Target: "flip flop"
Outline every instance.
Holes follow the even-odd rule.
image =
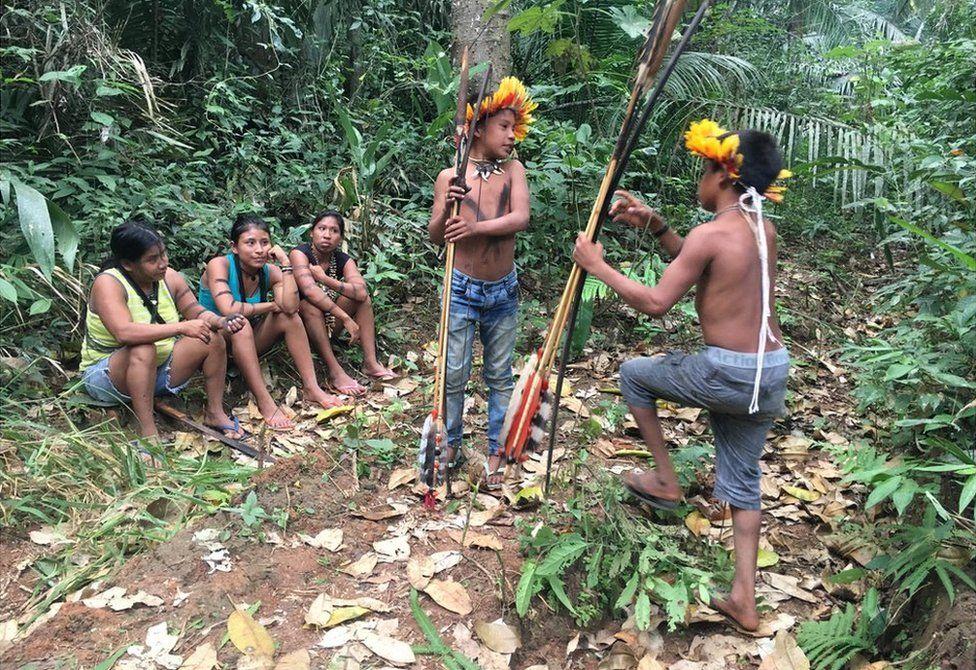
[[[630,483],[626,482],[624,484],[628,491],[635,497],[642,502],[646,503],[657,509],[665,511],[673,511],[677,509],[679,502],[661,498],[634,488]]]
[[[232,416],[233,422],[230,424],[225,425],[211,424],[204,424],[208,427],[221,432],[225,437],[239,441],[245,441],[252,436],[247,430],[242,429],[238,417]],[[227,433],[233,433],[240,434],[239,438]]]
[[[490,470],[487,460],[483,463],[484,476],[481,486],[483,486],[484,490],[490,492],[496,492],[502,490],[504,486],[504,480],[494,483],[489,482],[491,478],[500,474],[504,475],[506,465],[503,461],[494,471]]]

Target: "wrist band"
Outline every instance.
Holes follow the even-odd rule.
[[[280,269],[281,269],[282,272],[292,272],[293,269],[291,265],[282,265]]]
[[[661,237],[670,230],[670,226],[668,224],[664,224],[664,226],[658,230],[653,232],[652,234],[654,238],[659,238]]]

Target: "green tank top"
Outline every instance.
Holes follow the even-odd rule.
[[[107,329],[99,316],[89,307],[86,317],[86,335],[83,342],[80,368],[81,372],[123,347]],[[127,307],[133,323],[152,324],[152,316],[135,290],[116,268],[101,273],[110,275],[120,283],[126,292]],[[160,317],[168,323],[176,323],[180,321],[180,315],[165,281],[160,281],[157,308]],[[175,336],[155,342],[157,366],[161,365],[171,356],[176,340]]]

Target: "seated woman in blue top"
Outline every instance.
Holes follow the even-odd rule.
[[[302,297],[300,313],[310,339],[326,363],[333,386],[341,393],[356,395],[364,393],[366,389],[344,371],[333,352],[329,329],[334,336],[344,328],[349,331],[351,342],[360,341],[363,353],[363,373],[370,378],[383,381],[397,378],[396,374],[377,360],[374,315],[366,284],[354,261],[339,248],[344,238],[345,224],[342,215],[332,209],[316,214],[310,232],[311,243],[304,243],[292,249],[289,255]]]
[[[248,324],[230,340],[232,355],[268,426],[277,430],[289,430],[295,426],[272,399],[260,368],[258,357],[283,337],[301,378],[304,399],[327,408],[342,404],[337,397],[326,392],[318,385],[308,340],[299,314],[299,294],[287,256],[279,246],[272,244],[267,223],[255,215],[243,214],[238,216],[230,231],[231,253],[213,258],[207,265],[200,282],[200,301],[203,306],[224,315],[239,313],[248,319]],[[270,264],[268,260],[277,261],[281,266]]]

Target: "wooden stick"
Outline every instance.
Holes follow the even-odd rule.
[[[192,420],[187,414],[157,399],[155,403],[155,409],[164,415],[206,436],[213,438],[251,458],[258,458],[262,456],[267,462],[275,462],[271,456],[261,454],[258,450],[238,440],[234,439],[213,428]]]

